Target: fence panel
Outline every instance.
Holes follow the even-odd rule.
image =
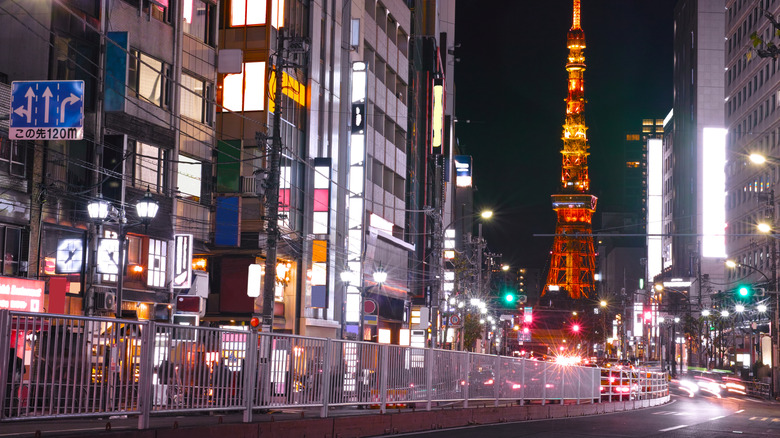
[[[182,412],[219,410],[244,412],[244,421],[251,421],[253,410],[288,407],[321,407],[321,416],[327,416],[329,409],[341,406],[398,407],[424,403],[427,409],[435,403],[476,400],[515,400],[521,403],[531,400],[618,400],[668,397],[668,384],[664,374],[621,370],[604,370],[508,357],[453,351],[428,349],[232,329],[224,329],[109,319],[0,311],[0,357],[11,365],[0,370],[0,420],[38,419],[131,414],[148,420],[148,415],[171,415]],[[141,397],[152,402],[142,412]],[[600,398],[599,386],[606,386]],[[149,423],[138,421],[141,429]]]
[[[86,416],[106,413],[121,414],[138,413],[138,397],[140,381],[140,336],[145,324],[139,322],[125,321],[118,322],[112,319],[75,317],[29,313],[11,313],[8,319],[10,338],[3,341],[10,341],[9,367],[5,393],[3,417],[42,418],[64,416]]]
[[[495,389],[496,371],[495,373],[496,356],[472,353],[470,356],[470,368],[468,378],[468,383],[469,387],[468,394],[469,399],[495,399]]]

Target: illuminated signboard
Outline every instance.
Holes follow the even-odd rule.
[[[726,226],[725,211],[726,192],[725,187],[726,141],[726,130],[722,128],[710,128],[704,127],[703,132],[702,150],[699,154],[702,158],[702,203],[700,207],[702,222],[702,257],[726,258],[725,237],[725,230]]]
[[[444,88],[441,80],[436,80],[433,87],[433,102],[431,126],[431,152],[434,154],[441,154],[443,130],[444,104]]]
[[[472,187],[472,157],[464,155],[454,155],[454,160],[456,179],[456,187]]]
[[[191,234],[175,234],[174,239],[175,244],[174,253],[173,282],[173,288],[177,289],[190,288],[192,277],[193,237]]]
[[[0,277],[0,309],[8,309],[12,311],[39,312],[43,311],[43,301],[45,282],[43,281],[20,279],[21,278]]]
[[[647,146],[648,150],[647,167],[648,180],[647,187],[647,236],[646,240],[648,252],[647,265],[648,281],[652,281],[654,277],[662,272],[663,246],[662,236],[663,232],[663,147],[661,139],[650,139]]]

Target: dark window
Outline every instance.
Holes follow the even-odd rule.
[[[0,138],[0,172],[10,174],[15,176],[24,177],[25,175],[25,164],[26,160],[25,143],[23,142],[11,141],[6,138]]]

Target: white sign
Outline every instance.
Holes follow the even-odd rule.
[[[97,257],[97,273],[116,275],[119,273],[119,240],[115,239],[103,238],[104,239],[99,239]]]
[[[174,250],[173,289],[181,289],[190,288],[192,280],[193,235],[189,234],[176,234],[174,237],[175,246]]]

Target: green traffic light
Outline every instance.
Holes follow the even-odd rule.
[[[737,291],[739,296],[743,298],[745,298],[749,296],[750,291],[748,287],[746,286],[740,286]]]
[[[504,297],[505,302],[509,303],[513,303],[516,299],[516,297],[514,293],[509,292],[505,294]]]

